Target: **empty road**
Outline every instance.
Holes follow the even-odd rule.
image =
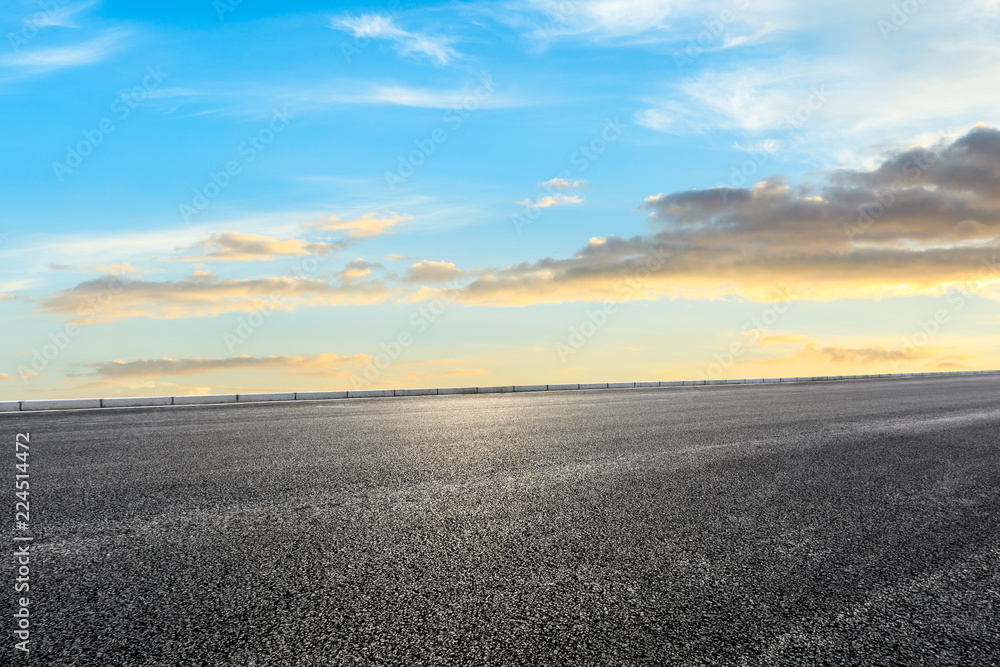
[[[4,632],[13,664],[142,665],[990,665],[1000,664],[1000,375],[772,385],[585,391],[12,414],[0,416],[12,526],[15,434],[31,432],[31,657],[28,663],[12,649],[13,592]],[[12,559],[6,559],[7,591],[16,577]]]

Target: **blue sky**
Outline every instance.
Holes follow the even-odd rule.
[[[178,2],[162,8],[126,2],[15,1],[0,8],[0,120],[3,124],[0,308],[4,337],[0,393],[8,398],[249,390],[560,382],[997,368],[997,230],[1000,194],[999,2],[856,2],[587,0],[453,3]]]

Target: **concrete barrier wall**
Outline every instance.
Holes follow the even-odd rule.
[[[233,403],[237,402],[237,394],[228,394],[226,395],[202,395],[180,396],[174,397],[174,405],[195,405],[225,403]]]
[[[912,373],[776,378],[687,380],[635,382],[470,387],[390,389],[324,391],[181,396],[126,397],[13,401],[0,401],[0,413],[53,410],[201,405],[233,403],[254,403],[288,401],[328,400],[351,398],[374,398],[443,395],[510,393],[577,390],[686,387],[744,384],[776,384],[785,383],[899,378],[914,378],[1000,374],[1000,370],[958,371],[935,373]]]
[[[61,399],[21,401],[21,411],[47,410],[74,409],[84,409],[97,408],[101,407],[101,399]]]
[[[282,401],[294,401],[296,396],[295,392],[283,392],[281,393],[263,393],[241,394],[237,395],[237,401],[242,403],[245,402],[259,402]]]
[[[394,396],[414,396],[437,395],[439,391],[437,388],[427,388],[421,389],[398,389],[394,390]]]
[[[391,389],[386,389],[382,390],[349,390],[347,398],[378,398],[395,396],[394,395],[395,390]]]
[[[327,400],[347,398],[348,392],[349,391],[344,390],[340,391],[324,391],[302,392],[295,392],[296,400]]]
[[[154,397],[115,397],[102,399],[102,407],[147,407],[169,405],[173,405],[173,397],[165,396],[156,396]]]
[[[479,387],[453,387],[451,388],[439,388],[437,391],[439,395],[449,395],[472,394],[478,393]]]

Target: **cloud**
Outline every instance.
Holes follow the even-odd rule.
[[[260,103],[272,105],[277,99],[301,111],[321,109],[343,105],[392,105],[416,108],[449,110],[514,108],[537,104],[545,100],[537,96],[528,97],[496,92],[497,83],[487,74],[482,74],[462,88],[419,88],[407,85],[363,83],[352,81],[337,81],[334,86],[329,83],[319,85],[301,85],[280,90],[266,89]]]
[[[411,266],[403,279],[409,283],[447,283],[465,277],[465,272],[457,268],[454,263],[424,260]]]
[[[812,356],[817,354],[834,363],[852,363],[867,364],[897,361],[911,361],[926,358],[933,355],[934,351],[926,348],[920,349],[896,350],[892,349],[867,347],[861,348],[824,347],[806,346],[801,353]]]
[[[571,181],[557,177],[544,182],[539,185],[539,189],[557,190],[564,189],[574,189],[582,187],[587,184],[587,180],[577,180]]]
[[[52,263],[48,264],[48,268],[53,271],[60,271],[82,273],[97,273],[115,275],[135,275],[152,273],[150,271],[137,268],[129,262],[121,262],[119,263],[101,264],[86,266],[78,268],[65,264],[57,263]]]
[[[367,277],[371,275],[373,270],[380,270],[384,268],[381,264],[368,262],[362,258],[358,258],[350,261],[338,275],[345,283],[359,280]]]
[[[390,86],[375,86],[365,92],[346,97],[341,99],[357,103],[368,103],[391,104],[410,107],[423,108],[449,109],[460,105],[469,98],[470,92],[466,91],[415,89],[408,86],[392,85]]]
[[[187,97],[201,95],[196,91],[191,89],[174,87],[162,88],[150,90],[145,93],[145,98],[150,99],[167,99],[179,97]]]
[[[67,46],[53,48],[19,51],[0,58],[0,65],[11,68],[16,68],[33,72],[43,72],[101,62],[119,50],[128,33],[121,30],[113,30],[87,41]]]
[[[270,260],[278,256],[327,255],[346,247],[346,243],[309,242],[299,239],[280,240],[262,235],[225,232],[214,234],[185,249],[205,251],[200,254],[173,258],[180,261],[259,261]]]
[[[71,288],[60,291],[39,300],[43,312],[68,318],[77,323],[107,322],[136,317],[167,319],[216,316],[223,313],[282,310],[294,310],[299,304],[308,306],[381,303],[392,297],[395,292],[376,281],[331,284],[322,280],[293,276],[267,277],[247,279],[221,279],[209,271],[198,271],[182,279],[162,281],[130,280],[107,276],[82,282]]]
[[[768,154],[773,155],[778,153],[781,147],[781,141],[769,138],[744,144],[737,141],[733,143],[733,148],[745,152],[753,154]]]
[[[535,209],[543,209],[561,205],[574,204],[578,204],[583,202],[585,198],[574,195],[568,195],[556,194],[542,196],[538,198],[533,202],[529,199],[516,202],[519,205]]]
[[[395,50],[401,56],[427,60],[439,65],[446,65],[460,56],[449,45],[450,39],[407,31],[398,27],[392,17],[376,14],[363,14],[356,17],[348,16],[330,19],[330,27],[336,30],[350,32],[354,37],[387,40],[394,43]]]
[[[532,32],[535,37],[548,39],[582,37],[598,41],[640,35],[665,30],[669,25],[669,20],[691,3],[681,0],[575,0],[568,2],[561,0],[532,0],[529,4],[534,10],[543,14],[547,20],[540,29],[536,21]]]
[[[412,219],[412,216],[400,215],[393,213],[379,214],[372,212],[363,215],[359,218],[351,220],[344,220],[337,216],[333,216],[314,223],[310,223],[307,227],[317,228],[322,230],[343,232],[347,238],[353,239],[380,236],[391,233],[399,223]]]
[[[738,0],[727,2],[697,2],[689,0],[527,0],[517,5],[527,11],[500,19],[526,31],[533,40],[543,45],[560,40],[586,41],[595,46],[655,46],[659,54],[671,47],[681,54],[690,55],[693,46],[695,55],[759,43],[779,30],[792,28],[804,13],[791,0]],[[811,8],[811,13],[816,15],[818,8]]]
[[[312,356],[268,356],[264,357],[240,356],[224,358],[178,358],[144,359],[126,362],[120,360],[82,365],[92,369],[90,373],[106,378],[120,379],[202,374],[215,372],[251,369],[292,371],[298,374],[329,377],[343,377],[371,361],[370,355],[359,354],[352,356],[342,356],[331,352]]]
[[[850,347],[835,345],[821,345],[815,342],[811,342],[784,356],[737,360],[737,364],[745,366],[805,366],[816,368],[816,364],[833,365],[843,367],[872,366],[897,368],[900,364],[926,361],[935,366],[954,364],[958,360],[976,357],[972,355],[957,355],[947,354],[947,348],[927,346],[922,347],[910,346],[897,349],[880,346]]]
[[[586,245],[569,259],[550,258],[487,271],[463,290],[462,300],[476,304],[517,305],[563,301],[670,297],[713,298],[735,295],[762,301],[774,300],[782,288],[785,298],[874,298],[897,295],[940,294],[950,289],[969,290],[1000,282],[1000,131],[978,126],[956,141],[930,148],[907,148],[889,152],[873,170],[839,170],[815,182],[792,187],[777,177],[749,187],[682,191],[648,197],[644,203],[654,232],[626,239],[614,235]]]
[[[960,362],[978,358],[977,355],[967,354],[950,354],[935,360],[935,367],[945,369],[967,369],[971,367]]]
[[[649,106],[635,115],[636,122],[653,130],[674,133],[733,131],[749,140],[770,139],[781,142],[781,150],[859,165],[858,148],[883,141],[898,142],[923,132],[945,133],[953,126],[965,127],[976,122],[1000,123],[992,82],[1000,78],[1000,47],[996,42],[997,16],[986,16],[980,9],[921,3],[917,13],[900,30],[883,39],[877,26],[893,14],[891,7],[860,3],[820,3],[804,12],[800,3],[773,1],[734,11],[735,19],[722,34],[730,35],[744,23],[758,25],[789,54],[777,57],[769,50],[749,51],[745,59],[700,57],[704,49],[697,45],[693,61],[686,62],[687,46],[703,28],[686,31],[676,50],[681,74],[647,99]],[[855,48],[846,50],[826,41],[831,34],[840,36],[839,43],[851,42]],[[739,40],[727,39],[731,46]]]
[[[81,2],[70,5],[57,6],[64,3],[52,3],[43,6],[44,11],[33,14],[30,20],[31,24],[37,28],[52,27],[58,27],[75,28],[79,27],[75,20],[77,15],[83,13],[98,4],[97,0],[87,2]],[[52,8],[52,4],[57,5]]]
[[[0,382],[13,381],[16,379],[16,378],[8,374],[4,373],[0,373]]]
[[[833,77],[832,72],[818,72],[799,62],[778,64],[767,69],[744,67],[728,71],[709,70],[681,80],[673,89],[670,97],[655,107],[638,113],[635,120],[639,124],[658,131],[681,132],[701,131],[707,129],[739,130],[746,132],[777,132],[785,120],[807,101],[815,88],[822,94],[809,109],[810,117],[801,121],[814,123],[825,106],[841,94],[837,87],[828,83]]]

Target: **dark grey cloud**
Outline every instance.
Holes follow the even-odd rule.
[[[822,298],[865,297],[928,292],[970,281],[997,280],[1000,276],[995,257],[1000,249],[1000,131],[978,126],[963,137],[931,149],[907,148],[888,155],[874,170],[836,171],[813,183],[790,185],[779,176],[746,188],[723,187],[654,195],[644,201],[652,229],[649,234],[628,238],[594,239],[569,259],[547,258],[494,270],[470,284],[463,296],[467,301],[508,305],[557,301],[735,294],[768,300],[778,286],[798,296]]]

